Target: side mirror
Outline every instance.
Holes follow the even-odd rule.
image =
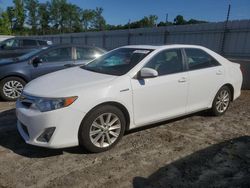
[[[143,78],[141,79],[146,78],[153,78],[158,76],[158,72],[155,70],[151,68],[142,68],[138,73],[138,78]]]
[[[6,48],[6,44],[2,44],[0,47],[2,48],[0,49],[5,49]]]
[[[42,63],[42,59],[38,57],[35,57],[31,62],[34,67],[38,67],[38,65]]]

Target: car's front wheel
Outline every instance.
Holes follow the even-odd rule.
[[[0,86],[0,94],[1,98],[7,101],[14,101],[18,98],[19,98],[24,87],[26,83],[24,80],[18,77],[8,77],[2,80],[1,79]]]
[[[229,106],[230,102],[232,98],[232,95],[230,90],[227,86],[223,86],[217,93],[213,101],[212,107],[211,111],[213,115],[218,116],[219,116],[225,113],[227,110]]]
[[[79,134],[79,141],[80,145],[87,149],[88,151],[93,152],[102,152],[108,150],[118,143],[118,142],[124,134],[126,122],[123,112],[118,108],[114,106],[110,105],[105,105],[98,107],[91,111],[87,116],[82,123],[80,127]]]

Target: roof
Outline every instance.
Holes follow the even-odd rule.
[[[178,44],[167,44],[165,45],[133,45],[123,46],[123,48],[133,48],[148,49],[157,50],[155,49],[170,48],[204,48],[203,46],[195,45]]]

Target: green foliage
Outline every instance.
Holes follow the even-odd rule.
[[[14,23],[13,30],[16,32],[14,33],[23,34],[24,29],[25,15],[24,3],[23,0],[13,0],[14,6]]]
[[[102,17],[103,9],[104,8],[101,8],[97,7],[94,12],[94,16],[91,22],[92,22],[92,29],[102,31],[100,30],[104,30],[106,25],[106,22],[103,16]]]
[[[177,25],[182,25],[186,24],[187,21],[186,21],[182,15],[177,15],[175,19],[174,20],[174,24]]]
[[[85,31],[88,31],[86,30],[90,29],[92,21],[93,21],[96,14],[95,15],[95,10],[87,9],[82,11],[82,15],[81,20]]]
[[[15,12],[14,14],[15,10],[14,7],[7,7],[6,12],[7,13],[10,24],[11,30],[13,29],[14,24]]]
[[[36,34],[37,30],[38,20],[38,4],[39,6],[38,0],[25,0],[25,7],[28,12],[27,20],[27,24],[31,26],[31,34]]]
[[[50,5],[47,1],[46,3],[39,4],[38,7],[38,14],[39,22],[38,20],[39,29],[38,27],[39,31],[39,34],[48,34],[50,30],[50,25],[49,27],[50,19],[50,12],[49,7],[50,9]]]
[[[99,7],[95,9],[82,9],[76,5],[70,3],[66,0],[51,0],[44,3],[39,3],[39,0],[13,0],[13,6],[5,8],[7,10],[0,12],[0,30],[1,34],[33,34],[50,34],[67,33],[87,31],[117,30],[122,29],[129,29],[149,27],[158,27],[172,25],[196,24],[201,23],[206,23],[205,21],[195,20],[196,19],[185,20],[182,15],[177,15],[173,22],[157,22],[159,18],[155,15],[146,16],[139,20],[122,25],[113,25],[107,24],[105,19],[103,16],[103,8]]]
[[[9,18],[7,12],[2,12],[0,16],[0,34],[9,35],[11,34],[11,24],[9,20]]]

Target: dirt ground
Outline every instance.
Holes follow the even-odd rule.
[[[250,91],[243,91],[241,97],[234,102],[226,114],[220,117],[212,117],[203,112],[179,119],[162,123],[128,133],[115,148],[107,152],[98,154],[90,154],[77,147],[61,150],[50,150],[42,148],[30,146],[25,144],[17,132],[15,124],[16,121],[14,107],[13,103],[8,103],[0,102],[0,187],[105,187],[109,188],[126,187],[142,188],[147,187],[250,187]]]

